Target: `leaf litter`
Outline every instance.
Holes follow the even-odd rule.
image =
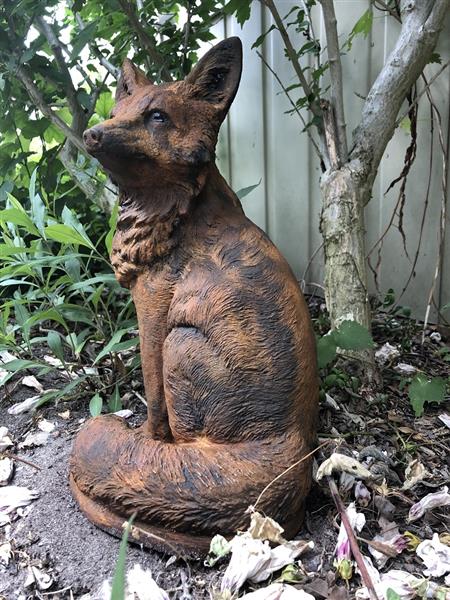
[[[191,562],[182,566],[176,557],[146,568],[147,553],[137,553],[130,547],[128,551],[133,558],[127,575],[130,598],[174,599],[239,598],[258,600],[373,598],[363,579],[350,544],[338,531],[337,512],[330,500],[329,481],[334,480],[347,511],[363,515],[352,527],[360,556],[379,599],[450,598],[449,553],[449,515],[450,497],[446,485],[450,481],[448,435],[450,418],[445,406],[425,405],[425,414],[415,418],[404,382],[422,372],[426,362],[428,375],[443,376],[443,361],[432,351],[440,349],[445,342],[442,337],[428,335],[424,346],[412,341],[407,350],[399,339],[383,340],[381,334],[377,359],[383,370],[385,386],[377,391],[351,388],[348,384],[326,391],[327,400],[321,405],[319,443],[328,442],[316,455],[316,482],[311,493],[304,527],[295,541],[285,542],[280,525],[252,510],[249,529],[228,540],[218,535],[213,539],[207,568]],[[25,410],[8,411],[7,430],[0,427],[0,451],[9,452],[23,442],[31,432],[48,434],[46,445],[21,447],[23,457],[46,456],[60,439],[52,437],[60,432],[70,441],[78,426],[78,421],[87,417],[87,406],[62,404],[55,408],[30,406],[37,398],[25,399],[13,393],[8,408],[26,405]],[[51,489],[35,488],[32,483],[27,486],[3,485],[0,490],[15,487],[26,488],[28,495],[26,504],[12,509],[0,530],[0,563],[7,570],[14,564],[23,565],[22,586],[29,566],[36,568],[29,589],[40,590],[38,572],[43,571],[41,586],[53,578],[48,590],[69,585],[74,590],[82,590],[63,571],[53,572],[48,562],[36,562],[40,552],[32,542],[18,564],[16,547],[25,543],[16,537],[18,524],[27,522],[26,512],[38,497],[29,494],[51,494]],[[99,549],[110,545],[117,553],[117,543],[97,530],[92,530]],[[347,571],[334,563],[338,547],[344,551],[351,568]],[[134,414],[124,413],[134,425],[142,414],[139,407],[124,405]],[[352,374],[352,363],[338,358],[340,368]],[[72,501],[66,509],[70,518],[76,510]],[[96,592],[93,586],[86,600],[97,600]],[[93,575],[91,580],[101,585],[101,578]],[[51,387],[43,377],[42,390]],[[53,559],[63,563],[62,555]],[[36,515],[38,503],[31,514]]]

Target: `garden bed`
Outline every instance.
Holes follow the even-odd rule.
[[[325,373],[320,414],[319,442],[327,442],[316,456],[319,464],[335,451],[360,460],[378,477],[375,485],[367,485],[371,495],[367,502],[361,501],[357,509],[365,514],[366,524],[360,535],[363,540],[372,540],[380,531],[380,515],[397,525],[401,533],[408,531],[421,541],[449,531],[449,508],[439,507],[413,522],[406,520],[411,506],[425,495],[439,490],[450,481],[449,446],[449,430],[440,416],[449,412],[448,398],[445,405],[427,404],[421,418],[415,417],[407,393],[409,377],[399,373],[398,364],[405,364],[430,376],[449,377],[449,365],[444,333],[431,328],[426,332],[423,345],[421,329],[411,320],[378,315],[373,326],[378,349],[387,341],[401,353],[383,363],[384,387],[375,391],[363,384],[354,365],[343,357]],[[90,524],[80,512],[70,493],[68,483],[68,460],[74,435],[89,416],[88,400],[84,398],[45,405],[33,411],[12,415],[6,409],[37,393],[22,384],[23,375],[6,383],[2,391],[0,426],[7,427],[14,446],[7,450],[14,459],[15,471],[10,485],[23,486],[36,491],[38,497],[16,515],[11,524],[0,527],[0,597],[10,600],[21,598],[101,598],[103,582],[112,578],[121,542]],[[339,519],[326,481],[315,484],[309,499],[305,524],[298,537],[314,541],[314,548],[302,557],[302,567],[295,575],[301,582],[291,582],[318,598],[352,598],[362,581],[355,573],[347,585],[337,576],[333,564]],[[127,553],[128,568],[138,564],[150,571],[157,582],[173,598],[184,600],[210,598],[218,589],[229,559],[225,557],[212,568],[205,567],[201,561],[188,561],[130,546]],[[394,568],[421,575],[425,566],[413,550],[404,549],[398,556],[390,559],[382,571]],[[132,410],[131,423],[140,423],[144,417],[141,382],[137,380],[124,408]],[[354,499],[355,479],[348,475],[340,475],[340,495],[347,506]],[[42,445],[26,447],[27,434],[42,431],[42,422],[55,425]],[[427,473],[409,489],[405,489],[406,471],[414,459]],[[40,380],[45,389],[57,387],[62,381],[47,373]],[[312,302],[311,309],[316,322],[321,319],[319,302]],[[240,590],[242,594],[258,587],[248,583]],[[6,543],[10,548],[9,564],[5,565]],[[367,544],[360,541],[361,552],[368,554]],[[35,567],[35,581],[30,576],[30,567]],[[44,578],[40,591],[38,577]]]

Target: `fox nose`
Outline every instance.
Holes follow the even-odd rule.
[[[88,150],[93,149],[99,146],[102,138],[103,133],[101,128],[97,127],[93,127],[83,132],[83,138],[85,145]]]

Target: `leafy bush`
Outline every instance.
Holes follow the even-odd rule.
[[[118,385],[139,363],[139,354],[135,355],[127,365],[123,364],[121,353],[137,346],[136,319],[129,292],[121,288],[114,277],[107,255],[110,251],[117,218],[117,206],[109,220],[109,228],[94,242],[90,234],[90,226],[83,224],[71,209],[65,205],[59,216],[45,194],[36,192],[36,169],[30,179],[28,209],[9,193],[5,208],[0,211],[0,253],[3,263],[0,273],[0,291],[2,300],[0,324],[0,350],[7,350],[19,356],[1,366],[10,373],[2,382],[4,383],[15,373],[36,369],[40,373],[58,369],[67,381],[63,388],[43,395],[42,401],[80,391],[78,386],[89,387],[94,392],[96,412],[101,411],[101,393],[107,393],[110,398],[110,408],[117,410],[120,404]],[[42,355],[42,346],[47,347],[54,360],[51,365]]]

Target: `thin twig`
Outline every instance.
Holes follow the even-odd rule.
[[[31,99],[36,105],[39,110],[62,131],[69,141],[75,145],[84,155],[86,152],[84,146],[80,137],[65,122],[62,118],[54,112],[46,102],[44,97],[23,65],[19,64],[15,69],[14,74],[21,82],[27,91]]]
[[[309,138],[315,150],[320,161],[324,163],[323,157],[318,146],[311,133],[307,125],[306,121],[298,108],[284,85],[278,75],[269,64],[261,53],[257,50],[256,52],[259,57],[268,70],[272,73],[278,83],[289,101],[294,110],[300,119]]]
[[[415,273],[415,269],[417,264],[422,243],[424,231],[425,220],[429,205],[430,194],[433,171],[433,160],[434,152],[433,154],[434,138],[434,114],[433,107],[430,105],[430,151],[428,171],[428,178],[420,227],[419,237],[413,261],[408,278],[400,294],[396,299],[389,312],[391,312],[398,306],[400,301],[408,287]]]
[[[354,532],[347,515],[345,507],[341,499],[335,482],[331,476],[327,477],[330,490],[332,496],[347,534],[351,550],[358,567],[365,586],[369,593],[371,600],[379,600],[372,581],[359,548]]]
[[[316,249],[309,260],[303,274],[302,278],[306,283],[306,277],[307,273],[311,266],[315,258],[319,251],[323,248],[324,242],[322,242]]]
[[[339,43],[337,31],[337,22],[335,13],[333,0],[320,0],[324,20],[327,44],[327,51],[330,68],[331,96],[331,102],[336,123],[336,129],[338,145],[338,151],[339,161],[341,165],[346,163],[348,159],[348,152],[346,130],[345,116],[343,94],[343,89],[342,68]]]
[[[440,67],[440,68],[427,83],[425,86],[416,97],[408,108],[401,116],[397,118],[395,125],[396,128],[408,115],[412,106],[418,103],[420,99],[424,94],[428,92],[432,84],[437,78],[450,64],[450,59]]]
[[[312,91],[308,83],[305,75],[299,61],[297,53],[293,46],[286,28],[273,0],[261,0],[267,7],[271,13],[282,38],[287,54],[302,87],[306,97],[308,98],[313,96]],[[321,111],[316,100],[309,101],[309,107],[315,116],[321,117]]]
[[[45,20],[43,16],[37,16],[36,20],[38,30],[44,35],[48,42],[52,51],[59,69],[64,76],[65,88],[68,104],[74,120],[79,124],[81,131],[84,129],[86,121],[85,115],[82,107],[77,97],[77,93],[73,83],[69,69],[63,55],[63,51],[60,42],[51,25]]]
[[[92,41],[88,41],[88,46],[104,68],[109,71],[112,76],[116,79],[118,79],[120,74],[120,69],[116,67],[107,59],[103,55],[101,51],[96,44]],[[77,23],[80,31],[84,30],[86,26],[82,18],[78,13],[74,12]],[[69,2],[69,6],[73,11],[73,2]]]
[[[310,457],[323,447],[331,442],[331,440],[326,440],[314,449],[299,460],[295,462],[277,476],[270,482],[268,483],[259,495],[255,502],[252,506],[252,509],[255,509],[258,504],[265,493],[273,484],[281,478],[292,469],[294,468]]]
[[[427,87],[427,96],[436,115],[438,128],[438,138],[442,154],[441,205],[438,254],[437,255],[435,270],[429,294],[423,327],[422,338],[422,345],[424,344],[425,338],[425,333],[429,318],[431,307],[438,278],[442,265],[445,247],[446,212],[447,192],[448,168],[448,154],[443,137],[441,115],[434,102],[430,89]]]
[[[141,45],[147,52],[151,61],[157,66],[160,71],[163,81],[172,81],[171,74],[165,63],[165,60],[163,56],[157,49],[155,41],[150,37],[141,23],[138,16],[130,2],[127,0],[118,0],[122,9],[127,16],[131,25],[137,36]]]
[[[37,465],[21,457],[16,454],[9,451],[3,451],[2,454],[3,455],[23,463],[39,471],[43,470]]]

